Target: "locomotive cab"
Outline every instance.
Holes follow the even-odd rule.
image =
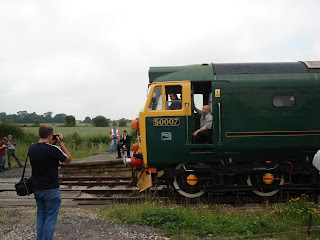
[[[189,81],[181,81],[179,82],[172,82],[152,83],[148,98],[144,110],[140,114],[139,122],[145,130],[141,136],[141,142],[145,144],[145,152],[142,150],[144,158],[144,165],[150,167],[157,166],[157,167],[180,164],[181,159],[185,159],[186,162],[191,161],[190,155],[205,152],[210,153],[214,152],[215,145],[218,144],[218,137],[214,130],[207,142],[195,143],[193,132],[200,128],[200,116],[194,109],[196,105],[201,109],[203,105],[209,105],[212,110],[212,89],[210,83],[201,83],[193,84]],[[214,115],[213,119],[218,119]],[[216,111],[211,113],[216,114]]]
[[[186,146],[190,142],[191,138],[189,131],[191,124],[191,83],[188,81],[182,81],[180,82],[152,83],[148,98],[144,109],[139,116],[140,129],[144,129],[140,136],[142,145],[142,149],[144,164],[149,167],[174,164],[177,163],[177,159],[183,157],[187,157]],[[171,99],[169,95],[176,95],[177,99]],[[177,155],[174,153],[180,153]]]
[[[139,188],[143,190],[151,185],[151,174],[163,169],[162,166],[167,166],[176,167],[183,158],[186,162],[193,161],[190,157],[192,153],[196,156],[197,154],[205,152],[210,153],[214,152],[213,133],[210,137],[209,141],[197,145],[194,140],[193,132],[199,128],[200,124],[200,117],[194,109],[195,104],[200,108],[204,105],[210,105],[212,108],[212,92],[210,83],[202,83],[192,84],[188,81],[159,82],[153,83],[152,82],[144,109],[139,115],[139,127],[140,133],[139,140],[139,149],[136,151],[141,153],[145,170],[141,171],[136,179],[140,179]],[[132,160],[127,158],[126,163],[131,164]]]

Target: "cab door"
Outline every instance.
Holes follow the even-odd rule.
[[[190,133],[189,133],[191,109],[191,83],[188,81],[180,81],[178,82],[173,82],[153,83],[150,90],[150,94],[142,116],[145,120],[145,124],[146,160],[144,154],[144,162],[147,162],[148,167],[165,165],[173,165],[180,162],[189,157],[189,153],[186,147],[190,140]],[[174,99],[173,95],[177,97]]]

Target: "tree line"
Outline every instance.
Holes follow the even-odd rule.
[[[18,111],[17,114],[7,114],[4,112],[0,112],[0,122],[9,122],[21,124],[33,124],[37,126],[41,123],[60,123],[65,125],[71,127],[76,125],[76,118],[72,115],[67,115],[63,113],[57,114],[53,116],[53,112],[47,112],[39,115],[34,112],[29,114],[27,111]],[[111,124],[115,124],[118,126],[123,127],[128,126],[126,125],[132,121],[127,119],[122,118],[118,120],[110,120],[110,119],[100,115],[92,119],[88,116],[82,121],[79,123],[84,123],[91,124],[97,127],[107,127]]]
[[[6,114],[5,112],[1,112],[0,115],[0,121],[3,122],[7,122],[22,123],[20,124],[27,123],[33,123],[37,120],[41,123],[64,123],[64,117],[67,115],[63,113],[57,114],[54,117],[52,112],[47,112],[41,115],[36,114],[35,112],[31,113],[29,113],[26,111],[19,111],[15,114]]]

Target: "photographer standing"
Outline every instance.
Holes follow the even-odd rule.
[[[37,205],[37,240],[47,240],[52,238],[57,221],[61,200],[61,196],[58,173],[59,162],[70,163],[71,161],[71,155],[65,146],[62,140],[63,136],[61,133],[53,135],[53,128],[48,126],[41,126],[39,129],[39,135],[40,139],[39,142],[31,145],[29,151],[29,155],[32,168],[33,188]],[[60,147],[51,144],[58,142]]]
[[[9,135],[8,138],[8,140],[6,144],[7,146],[8,163],[8,168],[10,169],[12,168],[11,163],[11,156],[14,157],[19,166],[19,167],[23,167],[23,166],[20,161],[18,157],[15,152],[15,149],[16,143],[12,135]]]

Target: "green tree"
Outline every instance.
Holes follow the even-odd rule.
[[[96,127],[108,127],[109,125],[110,120],[105,118],[104,116],[96,116],[96,117],[92,119],[92,124]]]
[[[42,115],[44,115],[45,123],[51,123],[52,121],[52,112],[47,112]]]
[[[67,114],[61,113],[60,114],[56,114],[52,119],[52,122],[55,123],[64,123],[64,119],[66,115]]]
[[[6,122],[7,120],[7,116],[5,112],[1,112],[0,115],[0,122]]]
[[[35,119],[34,122],[34,126],[38,126],[36,127],[40,126],[40,120],[39,119]]]
[[[17,114],[18,118],[18,122],[21,123],[26,123],[26,119],[28,114],[27,111],[18,111]]]
[[[84,119],[83,123],[90,123],[88,124],[92,123],[92,121],[90,117],[88,116]]]
[[[65,126],[68,127],[72,127],[76,125],[76,121],[74,116],[70,115],[64,117]]]
[[[127,125],[127,123],[125,119],[123,118],[121,118],[118,122],[119,127],[126,127]]]

